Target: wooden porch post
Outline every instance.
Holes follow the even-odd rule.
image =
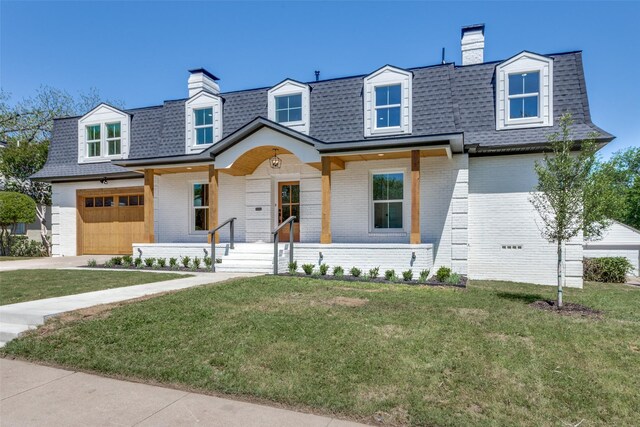
[[[410,244],[421,244],[420,223],[420,150],[412,150],[411,153],[411,221]]]
[[[208,198],[209,204],[209,230],[214,229],[218,224],[218,195],[219,191],[218,184],[218,171],[214,165],[209,165],[209,170],[208,168],[209,176]],[[219,234],[217,234],[215,243],[219,243]],[[208,242],[211,243],[211,236],[209,233],[208,238]]]
[[[321,236],[320,243],[325,244],[329,244],[332,242],[331,227],[331,157],[327,156],[321,157],[322,175],[321,181],[322,187],[322,203],[321,226]]]
[[[145,169],[144,174],[144,239],[146,243],[154,243],[155,239],[154,234],[154,169]]]

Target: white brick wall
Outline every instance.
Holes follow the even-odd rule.
[[[490,279],[526,282],[549,285],[555,285],[557,280],[556,268],[557,258],[556,246],[542,239],[539,227],[539,218],[529,200],[530,192],[538,181],[533,167],[535,161],[543,156],[531,154],[487,157],[473,157],[469,159],[469,277],[473,279]],[[582,287],[582,237],[567,245],[567,286]],[[503,249],[502,245],[521,246],[521,249]]]
[[[51,222],[52,232],[52,252],[53,256],[75,256],[77,248],[76,242],[77,230],[76,217],[77,219],[76,202],[76,190],[81,189],[99,189],[138,186],[143,186],[143,179],[127,179],[125,180],[109,180],[107,184],[102,184],[97,180],[79,182],[61,183],[56,183],[52,184],[52,218]]]

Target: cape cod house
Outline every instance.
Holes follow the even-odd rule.
[[[544,55],[524,51],[504,61],[483,62],[484,25],[462,28],[462,66],[449,63],[407,69],[386,65],[368,74],[306,83],[287,79],[267,88],[222,93],[216,76],[203,69],[190,70],[187,98],[151,107],[121,110],[103,103],[83,116],[56,119],[47,165],[34,177],[53,184],[53,253],[57,256],[84,254],[131,254],[144,257],[209,256],[208,231],[225,223],[216,236],[220,270],[272,271],[274,260],[273,237],[279,236],[275,257],[286,266],[290,238],[295,241],[294,257],[300,264],[307,262],[359,267],[418,271],[446,266],[473,279],[493,279],[555,284],[556,248],[541,237],[529,195],[537,181],[533,166],[541,157],[549,134],[558,130],[558,118],[565,112],[573,113],[573,136],[578,140],[595,131],[603,145],[614,138],[591,123],[581,51]],[[582,286],[582,238],[567,244],[567,285]],[[292,215],[294,226],[273,231]],[[236,247],[228,245],[232,217]]]

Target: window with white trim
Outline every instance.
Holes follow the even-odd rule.
[[[372,173],[372,179],[373,229],[377,230],[394,229],[403,229],[404,183],[404,172],[389,172],[387,173]]]
[[[384,128],[399,127],[401,123],[401,109],[402,105],[401,92],[401,84],[377,86],[375,88],[375,115],[376,119],[375,126],[378,129]]]
[[[86,126],[87,157],[99,157],[101,154],[101,147],[100,149],[101,141],[101,124],[97,124],[93,125]]]
[[[540,76],[539,70],[534,72],[514,73],[508,75],[508,90],[509,118],[512,120],[539,117],[539,98]]]
[[[196,145],[212,144],[214,139],[214,134],[213,130],[214,126],[213,117],[213,110],[212,106],[207,108],[193,109],[194,119],[194,139]]]
[[[302,93],[288,95],[276,96],[275,99],[276,123],[284,123],[297,122],[302,120]]]
[[[192,185],[192,231],[198,232],[202,231],[205,232],[209,230],[209,201],[208,197],[209,189],[209,185],[202,183],[196,183]]]
[[[121,125],[119,121],[115,123],[106,123],[106,137],[108,152],[109,156],[121,154]]]

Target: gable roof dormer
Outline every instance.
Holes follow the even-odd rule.
[[[310,122],[310,94],[311,90],[310,85],[290,79],[285,80],[268,90],[268,118],[270,120],[305,134],[309,134]]]
[[[109,161],[113,159],[124,159],[128,158],[130,143],[130,133],[131,115],[124,111],[102,102],[83,116],[78,121],[78,163],[92,163]]]
[[[412,133],[412,90],[413,72],[389,65],[385,65],[364,78],[363,92],[364,104],[364,136],[369,137],[400,134],[405,136]]]

